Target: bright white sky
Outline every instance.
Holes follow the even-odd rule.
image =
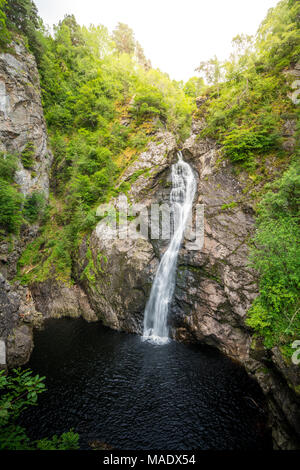
[[[239,33],[254,34],[269,9],[277,4],[279,0],[107,0],[34,0],[45,23],[51,26],[63,18],[65,14],[73,13],[80,25],[104,24],[111,32],[118,22],[126,23],[134,30],[136,38],[141,44],[147,57],[152,61],[152,65],[169,74],[172,79],[186,80],[192,76],[197,75],[194,70],[202,60],[207,60],[216,54],[219,59],[225,59],[229,55],[231,48],[231,39]]]

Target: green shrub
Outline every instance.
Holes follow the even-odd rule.
[[[299,223],[300,219],[299,209],[300,205],[300,164],[293,164],[286,172],[279,181],[273,184],[272,191],[266,193],[259,207],[257,222],[257,230],[251,252],[251,258],[252,266],[260,273],[260,293],[249,310],[247,324],[264,338],[266,347],[285,344],[300,337],[300,316],[299,312],[300,304],[300,248],[298,242],[300,235]]]
[[[7,181],[5,182],[13,183],[14,179],[14,176],[17,169],[17,159],[14,155],[8,154],[3,153],[5,152],[0,152],[0,177],[1,179]]]
[[[0,0],[0,46],[3,48],[7,46],[11,40],[11,35],[7,27],[7,19],[4,9],[5,11],[6,4],[7,4],[6,0]]]
[[[153,86],[153,88],[141,92],[136,95],[133,105],[131,110],[132,114],[138,118],[147,118],[157,116],[163,121],[165,122],[167,118],[167,106],[164,100],[162,93],[157,90]]]
[[[74,119],[72,114],[70,110],[66,108],[66,107],[59,104],[54,104],[50,109],[46,111],[46,118],[48,125],[54,128],[60,129],[62,128],[67,129],[72,127],[73,121]]]
[[[59,437],[54,435],[51,439],[43,439],[40,441],[30,441],[24,428],[18,425],[18,419],[22,412],[29,407],[37,405],[38,395],[42,393],[46,390],[44,382],[45,378],[37,375],[33,376],[32,370],[13,369],[8,375],[2,370],[0,373],[0,450],[57,450],[78,449],[78,444],[79,436],[72,431],[63,434]]]
[[[79,435],[71,430],[71,431],[64,433],[60,436],[55,435],[50,439],[43,439],[37,442],[37,449],[40,450],[47,450],[45,451],[54,450],[77,450],[79,447]]]
[[[18,234],[22,221],[22,209],[23,197],[16,188],[2,179],[0,179],[0,227],[9,233]]]
[[[138,132],[131,137],[129,141],[129,146],[137,149],[138,150],[143,150],[148,142],[148,139],[144,132]]]
[[[46,206],[46,202],[44,194],[39,192],[33,192],[32,194],[26,197],[24,204],[23,213],[24,217],[28,222],[33,223],[40,219],[42,216],[44,212]]]
[[[24,167],[24,168],[28,169],[32,169],[34,165],[35,149],[33,142],[28,142],[25,147],[21,154],[21,160]]]
[[[203,78],[199,77],[192,77],[185,83],[184,88],[184,93],[188,96],[195,98],[199,96],[205,88],[205,86]]]
[[[243,128],[238,128],[233,130],[226,136],[222,142],[224,148],[224,152],[227,157],[229,157],[232,162],[239,162],[248,160],[255,156],[266,153],[272,149],[279,147],[280,139],[279,134],[268,128],[262,129],[252,127],[247,129]]]

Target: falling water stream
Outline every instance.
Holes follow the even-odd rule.
[[[143,338],[159,344],[168,342],[169,335],[167,321],[169,306],[173,296],[176,278],[176,268],[178,255],[187,223],[191,212],[196,190],[196,181],[192,170],[188,163],[183,160],[182,152],[178,152],[178,162],[172,166],[172,188],[170,196],[171,207],[173,216],[174,226],[173,234],[169,245],[160,262],[152,287],[149,299],[145,310],[144,319],[144,329]]]

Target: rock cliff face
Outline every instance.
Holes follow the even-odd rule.
[[[53,157],[48,145],[47,130],[43,112],[38,71],[34,57],[29,53],[22,43],[12,43],[11,52],[0,54],[0,151],[18,155],[18,169],[15,176],[15,181],[18,185],[21,192],[26,196],[35,191],[42,192],[48,199],[49,191],[49,175]],[[33,327],[41,325],[46,318],[53,317],[69,316],[74,317],[82,316],[88,321],[96,321],[97,319],[88,302],[86,295],[79,286],[68,286],[54,280],[50,280],[30,289],[12,281],[16,274],[16,266],[19,258],[28,242],[32,241],[38,232],[39,228],[36,224],[29,227],[22,227],[20,237],[12,239],[13,247],[7,242],[0,243],[0,348],[2,352],[0,365],[17,366],[24,364],[28,361],[33,348]],[[33,163],[29,169],[23,167],[21,155],[28,145],[33,149]]]
[[[17,155],[19,159],[15,180],[24,196],[31,194],[34,191],[42,192],[47,198],[49,193],[49,172],[52,160],[52,156],[47,143],[47,135],[40,94],[39,77],[34,57],[27,50],[22,43],[12,43],[11,53],[0,53],[0,151]],[[18,259],[27,243],[35,237],[38,227],[34,226],[22,230],[21,237],[12,240],[13,248],[6,242],[0,243],[0,339],[3,349],[6,349],[6,362],[14,366],[24,364],[29,358],[33,347],[32,336],[32,325],[40,321],[41,315],[36,311],[30,290],[10,281],[16,275],[16,264]],[[21,154],[29,144],[33,152],[33,163],[30,169],[25,169],[22,163]]]
[[[39,77],[34,57],[29,53],[22,43],[12,43],[12,53],[0,53],[0,151],[3,151],[20,155],[29,143],[33,145],[34,153],[34,164],[32,169],[25,169],[20,159],[19,168],[16,175],[16,181],[20,186],[22,192],[26,195],[34,190],[41,191],[47,195],[49,191],[49,179],[48,175],[52,160],[52,156],[47,143],[47,135],[40,94]]]
[[[242,363],[250,375],[256,378],[267,398],[270,413],[269,414],[275,448],[288,449],[299,448],[300,432],[299,388],[300,380],[299,367],[286,362],[277,347],[268,352],[252,338],[252,333],[245,323],[246,314],[252,302],[258,294],[258,280],[256,274],[248,265],[248,242],[253,233],[254,225],[254,213],[243,176],[235,177],[230,164],[219,158],[219,150],[213,142],[199,139],[198,133],[201,128],[201,122],[194,126],[193,134],[184,144],[184,154],[199,174],[198,202],[202,202],[205,207],[205,231],[203,250],[196,252],[190,252],[183,247],[179,261],[177,284],[172,312],[172,329],[174,337],[184,341],[196,339],[216,347],[234,359]]]
[[[286,449],[299,447],[300,428],[299,397],[296,392],[299,388],[299,372],[296,366],[287,365],[277,348],[268,353],[253,341],[251,331],[245,324],[246,313],[253,300],[258,294],[257,274],[248,266],[248,242],[254,231],[254,212],[251,199],[247,194],[243,176],[235,177],[231,165],[220,158],[220,150],[212,140],[199,140],[199,132],[204,123],[199,121],[194,123],[192,134],[182,148],[186,160],[192,165],[198,180],[197,202],[205,205],[204,246],[200,251],[189,250],[189,240],[184,241],[179,257],[175,294],[169,317],[171,335],[175,339],[187,342],[200,341],[215,347],[243,365],[251,376],[255,377],[267,397],[275,447]],[[135,239],[112,238],[111,226],[101,221],[89,240],[85,239],[82,244],[76,266],[78,278],[81,278],[86,269],[91,269],[92,279],[83,279],[83,286],[95,312],[107,326],[135,333],[142,333],[144,310],[159,260],[168,242],[143,238]],[[123,175],[123,181],[132,182],[128,197],[131,202],[149,208],[151,204],[168,202],[170,193],[170,167],[176,158],[176,142],[167,132],[158,139],[161,143],[153,143]]]
[[[145,304],[150,292],[154,273],[158,265],[158,261],[155,250],[150,241],[144,238],[111,238],[111,227],[105,223],[100,223],[89,240],[84,240],[79,252],[79,258],[76,265],[78,279],[82,279],[84,271],[88,268],[87,250],[92,258],[92,273],[95,280],[84,279],[83,285],[94,310],[104,323],[114,329],[121,329],[133,333],[142,333],[143,316]],[[156,202],[169,200],[169,193],[168,182],[170,163],[176,148],[175,138],[169,133],[163,133],[157,136],[159,143],[151,143],[148,148],[132,166],[127,169],[123,176],[122,181],[127,182],[131,180],[134,175],[140,175],[132,184],[128,196],[129,202],[145,207],[149,206],[152,202]],[[114,200],[110,203],[117,206],[118,200]],[[141,170],[146,172],[140,174]]]

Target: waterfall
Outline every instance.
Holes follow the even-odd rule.
[[[178,151],[178,162],[172,166],[172,188],[170,196],[170,200],[174,227],[173,234],[169,245],[160,262],[155,278],[153,282],[149,299],[145,309],[144,320],[144,328],[143,339],[151,341],[160,344],[168,342],[169,338],[167,322],[169,307],[175,289],[177,260],[187,222],[191,213],[194,198],[196,190],[196,181],[192,170],[188,163],[183,160],[182,153]]]

